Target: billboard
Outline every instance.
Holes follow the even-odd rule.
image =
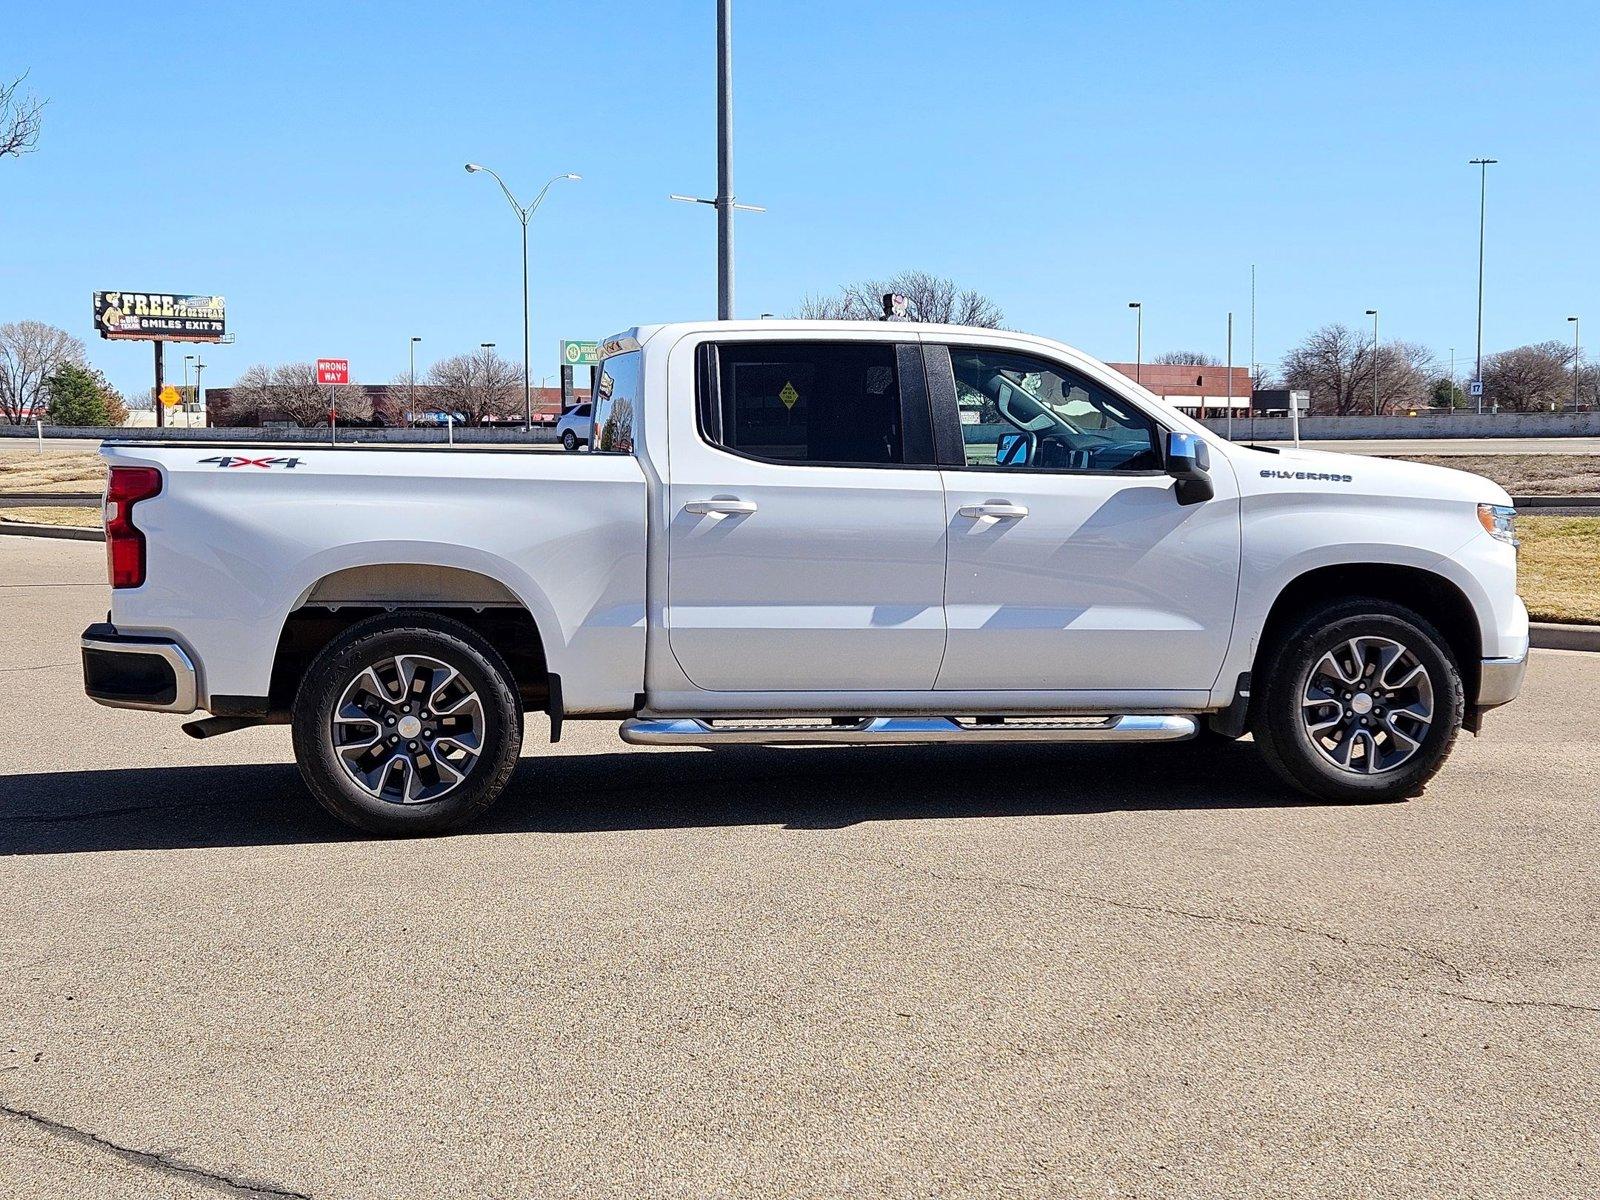
[[[221,341],[225,334],[225,302],[224,297],[113,291],[96,291],[93,298],[95,328],[103,338],[125,340],[160,340],[206,342]]]

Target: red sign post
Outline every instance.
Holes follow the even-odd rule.
[[[317,359],[316,364],[318,384],[349,384],[349,365],[347,359]]]

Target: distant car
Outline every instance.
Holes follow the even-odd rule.
[[[592,431],[591,404],[586,402],[576,405],[561,416],[556,426],[557,436],[566,450],[575,451],[581,444],[585,444],[589,441]]]

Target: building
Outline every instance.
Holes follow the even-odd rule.
[[[447,406],[429,386],[419,383],[414,388],[415,412],[411,408],[412,389],[408,385],[364,384],[349,385],[360,389],[372,406],[372,418],[347,423],[385,427],[442,423]],[[205,390],[204,401],[209,423],[237,427],[259,427],[292,424],[283,413],[268,408],[261,411],[236,411],[231,387],[210,387]],[[531,392],[533,423],[553,427],[562,412],[562,390],[558,387],[532,387]],[[520,409],[494,423],[505,425],[519,425],[523,419]]]
[[[1111,362],[1106,365],[1131,379],[1186,413],[1201,417],[1225,415],[1229,406],[1229,368],[1194,364],[1142,364]],[[1249,414],[1251,407],[1252,383],[1249,367],[1235,366],[1232,370],[1231,389],[1234,415]]]

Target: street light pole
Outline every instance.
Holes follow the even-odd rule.
[[[1129,302],[1128,307],[1136,311],[1136,382],[1142,383],[1142,302]]]
[[[522,270],[524,334],[523,343],[524,415],[524,431],[531,431],[531,390],[529,385],[530,333],[528,266],[528,222],[542,202],[551,185],[558,180],[580,181],[581,175],[570,173],[554,176],[545,183],[531,204],[525,206],[519,203],[499,175],[489,167],[469,162],[464,169],[469,173],[483,172],[490,174],[500,186],[521,224],[522,238]]]
[[[1379,401],[1379,385],[1380,363],[1379,357],[1378,310],[1369,308],[1365,313],[1373,318],[1373,416],[1380,416]]]
[[[1575,315],[1566,318],[1573,325],[1574,341],[1573,384],[1573,412],[1579,411],[1579,384],[1581,372],[1581,350],[1579,338],[1579,317]]]
[[[415,345],[420,342],[421,338],[413,335],[409,340],[408,407],[407,419],[409,423],[416,420],[415,392]]]
[[[1483,313],[1486,194],[1486,166],[1496,164],[1497,160],[1489,158],[1469,159],[1469,165],[1480,165],[1480,231],[1478,275],[1477,326],[1477,340],[1474,382],[1478,387],[1477,410],[1480,416],[1483,408],[1482,388],[1482,354],[1483,342],[1482,333]]]

